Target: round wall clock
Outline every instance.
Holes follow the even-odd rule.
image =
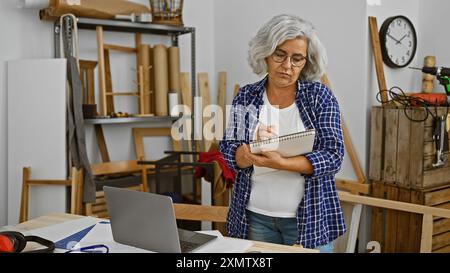
[[[399,15],[387,18],[383,23],[380,29],[379,36],[380,34],[380,42],[383,60],[389,67],[396,68],[406,67],[413,59],[415,55],[417,46],[417,38],[415,29],[413,24],[407,17]]]

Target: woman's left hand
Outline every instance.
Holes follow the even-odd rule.
[[[276,169],[282,169],[283,163],[285,159],[285,158],[281,156],[278,152],[272,151],[266,151],[264,152],[263,152],[259,155],[251,154],[250,158],[253,163],[253,165],[260,167],[266,167]]]

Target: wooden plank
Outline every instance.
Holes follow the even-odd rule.
[[[82,85],[82,102],[83,104],[87,104],[88,102],[87,87],[86,85],[87,81],[87,77],[86,72],[88,71],[84,68],[83,67],[82,60],[79,61],[80,65],[80,77]]]
[[[450,202],[448,202],[446,203],[440,204],[433,207],[440,208],[450,210]],[[438,216],[437,216],[433,218],[435,221],[438,220],[443,219],[442,217]]]
[[[433,226],[433,235],[441,234],[441,233],[445,232],[450,231],[450,219],[448,218],[442,218],[444,219],[436,220],[434,221]]]
[[[432,206],[448,202],[450,202],[450,186],[449,188],[435,191],[425,193],[425,205]]]
[[[103,204],[97,204],[93,205],[92,211],[94,212],[92,213],[107,212],[107,206],[104,202]]]
[[[110,44],[104,44],[104,49],[111,50],[119,51],[127,53],[136,53],[137,51],[137,49],[133,47],[129,47],[125,46]]]
[[[155,95],[155,91],[154,93],[155,87],[155,82],[154,75],[155,77],[154,68],[153,51],[152,47],[149,47],[149,64],[150,68],[149,89],[149,98],[150,104],[149,102],[150,107],[149,110],[150,114],[155,114],[155,108],[156,110],[155,101],[156,103]]]
[[[210,97],[209,85],[208,78],[208,74],[206,73],[198,73],[198,80],[199,92],[202,99],[202,112],[203,114],[205,108],[209,106],[211,102]],[[206,139],[204,133],[203,134],[203,129],[207,122],[208,122],[208,118],[204,117],[203,120],[202,134],[203,142],[203,146],[201,151],[208,151],[210,146],[212,142],[212,139]]]
[[[340,179],[336,179],[336,187],[340,190],[355,192],[361,194],[370,194],[371,189],[371,185],[367,183],[363,184],[358,181],[351,181]]]
[[[398,211],[390,209],[386,211],[386,229],[385,240],[386,248],[385,252],[388,253],[392,253],[396,252],[397,234],[397,225]],[[398,188],[394,186],[387,186],[387,199],[397,201],[398,199]]]
[[[140,61],[143,68],[143,87],[144,99],[143,97],[144,105],[144,114],[150,114],[150,105],[151,101],[150,96],[150,56],[150,50],[149,45],[141,45],[139,51],[141,61]]]
[[[448,209],[444,209],[437,207],[432,207],[421,205],[401,202],[393,200],[387,200],[365,196],[357,195],[342,191],[338,191],[338,193],[340,200],[353,203],[358,203],[366,205],[390,209],[398,211],[413,212],[413,213],[426,214],[448,218],[450,218],[450,212]]]
[[[137,160],[125,160],[121,161],[117,161],[101,163],[97,163],[91,164],[91,168],[93,176],[94,175],[103,175],[123,173],[140,173],[142,169],[142,168],[147,165],[141,165],[137,163]]]
[[[21,204],[20,210],[19,221],[20,223],[24,222],[28,220],[28,216],[29,198],[29,189],[28,182],[30,175],[30,167],[23,167],[22,182]]]
[[[97,218],[108,219],[109,219],[108,213],[106,212],[101,212],[96,214],[95,214]]]
[[[70,188],[70,194],[71,192],[70,199],[70,210],[69,210],[71,214],[76,214],[77,212],[77,199],[78,201],[77,195],[80,194],[81,194],[81,192],[79,193],[77,192],[78,188],[78,184],[80,180],[79,177],[80,174],[79,173],[76,168],[77,167],[72,167],[71,171]]]
[[[136,78],[138,82],[139,80],[139,66],[142,65],[141,53],[142,35],[141,33],[135,33],[134,37],[135,43],[136,55],[135,53],[136,61],[136,65],[135,70],[136,68]]]
[[[69,180],[28,180],[28,186],[43,186],[47,185],[52,186],[71,186],[71,181]]]
[[[189,73],[182,73],[180,74],[181,82],[181,87],[182,103],[188,107],[192,113],[193,110],[192,105],[192,93],[190,79]]]
[[[89,69],[87,72],[87,103],[90,104],[95,104],[95,82],[94,69]]]
[[[434,253],[450,253],[450,245],[446,246],[442,248],[431,251]]]
[[[369,177],[370,179],[378,181],[382,179],[383,161],[383,108],[379,107],[372,107],[371,112],[371,127],[370,150],[370,158]]]
[[[445,203],[441,204],[434,206],[435,207],[445,209],[449,209],[450,211],[450,202]]]
[[[410,217],[411,213],[405,212],[398,212],[397,225],[397,232],[396,253],[408,253],[412,251],[407,247],[409,247],[408,243],[409,239],[409,228],[407,228],[410,223]],[[398,188],[398,201],[403,202],[410,203],[411,199],[411,189]]]
[[[140,160],[147,158],[146,155],[143,142],[143,138],[146,137],[150,137],[165,136],[170,137],[171,135],[171,128],[165,127],[153,127],[151,128],[132,128],[136,158]]]
[[[436,250],[446,246],[450,245],[450,231],[437,235],[433,236],[432,241],[432,250]]]
[[[424,148],[423,146],[424,151],[424,155],[427,156],[431,156],[435,155],[436,152],[435,143],[434,141],[427,141],[429,142],[424,142]]]
[[[414,188],[418,188],[422,185],[423,171],[423,148],[424,131],[423,122],[411,122],[410,129],[411,138],[410,141],[411,148],[410,155],[410,172],[409,176],[410,180],[410,187]],[[414,120],[419,117],[423,114],[423,110],[415,108],[411,110],[411,115]]]
[[[409,230],[409,234],[408,249],[410,249],[412,253],[413,252],[419,252],[420,250],[420,244],[422,225],[422,215],[414,213],[411,213],[410,218]],[[410,198],[412,204],[423,204],[424,199],[423,195],[420,191],[412,190],[411,193]]]
[[[383,210],[382,209],[377,207],[373,207],[372,210],[372,214],[371,237],[371,241],[375,241],[380,243],[382,249],[386,248],[385,247],[384,232],[385,225],[384,224]],[[384,199],[384,186],[382,182],[373,182],[372,185],[372,196],[378,198]]]
[[[79,171],[77,185],[77,193],[76,210],[76,214],[80,214],[79,215],[83,214],[83,189],[84,173],[83,169],[80,169]]]
[[[207,221],[222,222],[222,223],[226,222],[226,219],[228,211],[228,207],[222,206],[208,206],[202,205],[180,204],[173,204],[174,209],[175,213],[176,219],[186,220]]]
[[[240,85],[239,84],[235,84],[234,89],[233,98],[236,97],[237,94],[240,89]]]
[[[95,89],[94,70],[97,65],[97,61],[83,60],[79,60],[80,66],[80,77],[82,81],[83,85],[83,103],[91,104],[95,104]]]
[[[105,63],[103,41],[103,27],[101,26],[96,26],[97,46],[98,52],[99,74],[99,81],[100,87],[99,91],[100,99],[100,114],[106,116],[107,114],[107,108],[106,93],[107,91],[105,73]]]
[[[423,189],[436,187],[442,185],[449,184],[450,167],[441,167],[443,168],[438,168],[430,170],[424,171],[423,174],[423,183],[417,188]]]
[[[114,98],[110,96],[107,96],[108,93],[112,93],[113,91],[112,81],[111,70],[110,58],[110,54],[109,50],[104,50],[104,59],[105,79],[105,86],[106,90],[105,93],[107,105],[106,108],[108,114],[112,112],[115,112],[114,102]]]
[[[106,95],[109,96],[135,96],[139,97],[140,96],[140,92],[107,92]]]
[[[398,119],[399,117],[397,109],[384,109],[384,115],[386,120],[385,139],[384,144],[385,142],[384,154],[385,152],[384,161],[384,170],[383,181],[390,183],[396,183],[397,155],[397,151],[398,129]]]
[[[110,159],[103,132],[102,125],[100,124],[96,124],[94,125],[96,136],[97,144],[99,148],[103,163],[104,162],[109,162],[110,160]]]
[[[373,52],[375,65],[379,89],[381,93],[381,100],[383,105],[387,104],[388,100],[386,80],[385,79],[381,49],[379,35],[378,30],[377,21],[375,17],[369,17],[369,26]]]
[[[139,96],[139,114],[143,115],[146,114],[146,102],[145,97],[146,99],[145,92],[145,85],[144,80],[145,82],[144,75],[144,69],[143,65],[140,65],[138,69],[139,73],[138,71],[139,78],[138,76],[139,84],[138,83]]]
[[[227,84],[227,73],[224,71],[220,72],[219,71],[218,90],[218,104],[222,118],[220,121],[220,124],[215,125],[215,132],[216,136],[218,136],[222,137],[224,133],[224,131],[226,127],[225,123],[226,121],[226,108],[227,102],[226,104]]]
[[[420,253],[431,253],[432,249],[433,238],[432,237],[433,222],[432,215],[426,214],[424,216],[423,214],[422,229],[421,236]]]
[[[397,154],[397,165],[396,174],[397,176],[396,181],[399,186],[409,187],[409,183],[410,153],[411,149],[410,140],[410,126],[411,122],[404,113],[402,110],[398,110],[399,114],[398,121],[398,131]],[[408,116],[411,116],[411,110],[406,110]],[[409,193],[406,201],[409,202]]]

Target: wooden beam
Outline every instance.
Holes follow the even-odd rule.
[[[420,252],[423,253],[431,253],[432,251],[432,245],[433,225],[433,216],[429,214],[424,214],[423,217],[422,226],[421,241]]]
[[[200,205],[182,204],[178,204],[174,203],[173,205],[176,217],[176,219],[185,220],[205,221],[220,222],[225,223],[228,211],[228,207],[222,206],[210,206]]]
[[[132,47],[121,46],[119,45],[105,44],[103,45],[104,49],[105,49],[118,51],[130,53],[136,53],[137,51],[137,49]]]
[[[95,124],[94,127],[95,128],[97,144],[99,148],[103,163],[104,162],[109,162],[110,160],[110,159],[104,135],[101,124]]]
[[[441,208],[431,207],[420,205],[383,199],[365,196],[361,196],[342,191],[338,191],[340,199],[343,201],[377,207],[385,208],[395,210],[415,213],[422,214],[429,214],[433,216],[437,216],[441,217],[450,218],[450,210]]]
[[[348,192],[363,194],[370,194],[371,190],[371,185],[366,183],[364,184],[358,182],[360,181],[352,181],[340,179],[336,179],[336,185],[339,190],[350,191]]]
[[[234,98],[236,96],[240,88],[240,85],[239,84],[235,84],[234,89]]]
[[[106,116],[107,114],[107,107],[106,92],[107,92],[106,88],[105,67],[104,49],[103,44],[103,27],[101,26],[96,26],[97,42],[98,54],[99,72],[100,94],[100,115]]]
[[[28,180],[27,182],[29,186],[44,186],[48,185],[53,186],[71,186],[71,181],[69,180]]]
[[[378,29],[376,17],[369,17],[369,26],[372,44],[374,58],[379,89],[381,93],[381,100],[383,105],[386,105],[388,102],[388,98],[386,82],[384,72],[382,56]]]

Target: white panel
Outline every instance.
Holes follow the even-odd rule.
[[[65,126],[65,103],[66,59],[42,59],[40,60],[27,60],[11,61],[7,62],[8,116],[8,224],[18,223],[22,183],[22,168],[30,165],[32,178],[39,179],[66,179]],[[66,208],[65,187],[53,186],[30,190],[30,196],[29,219],[51,212],[64,212]]]
[[[201,181],[201,204],[204,205],[211,205],[211,183],[202,178]],[[211,230],[212,228],[212,222],[208,221],[202,221],[201,224],[201,230]]]

